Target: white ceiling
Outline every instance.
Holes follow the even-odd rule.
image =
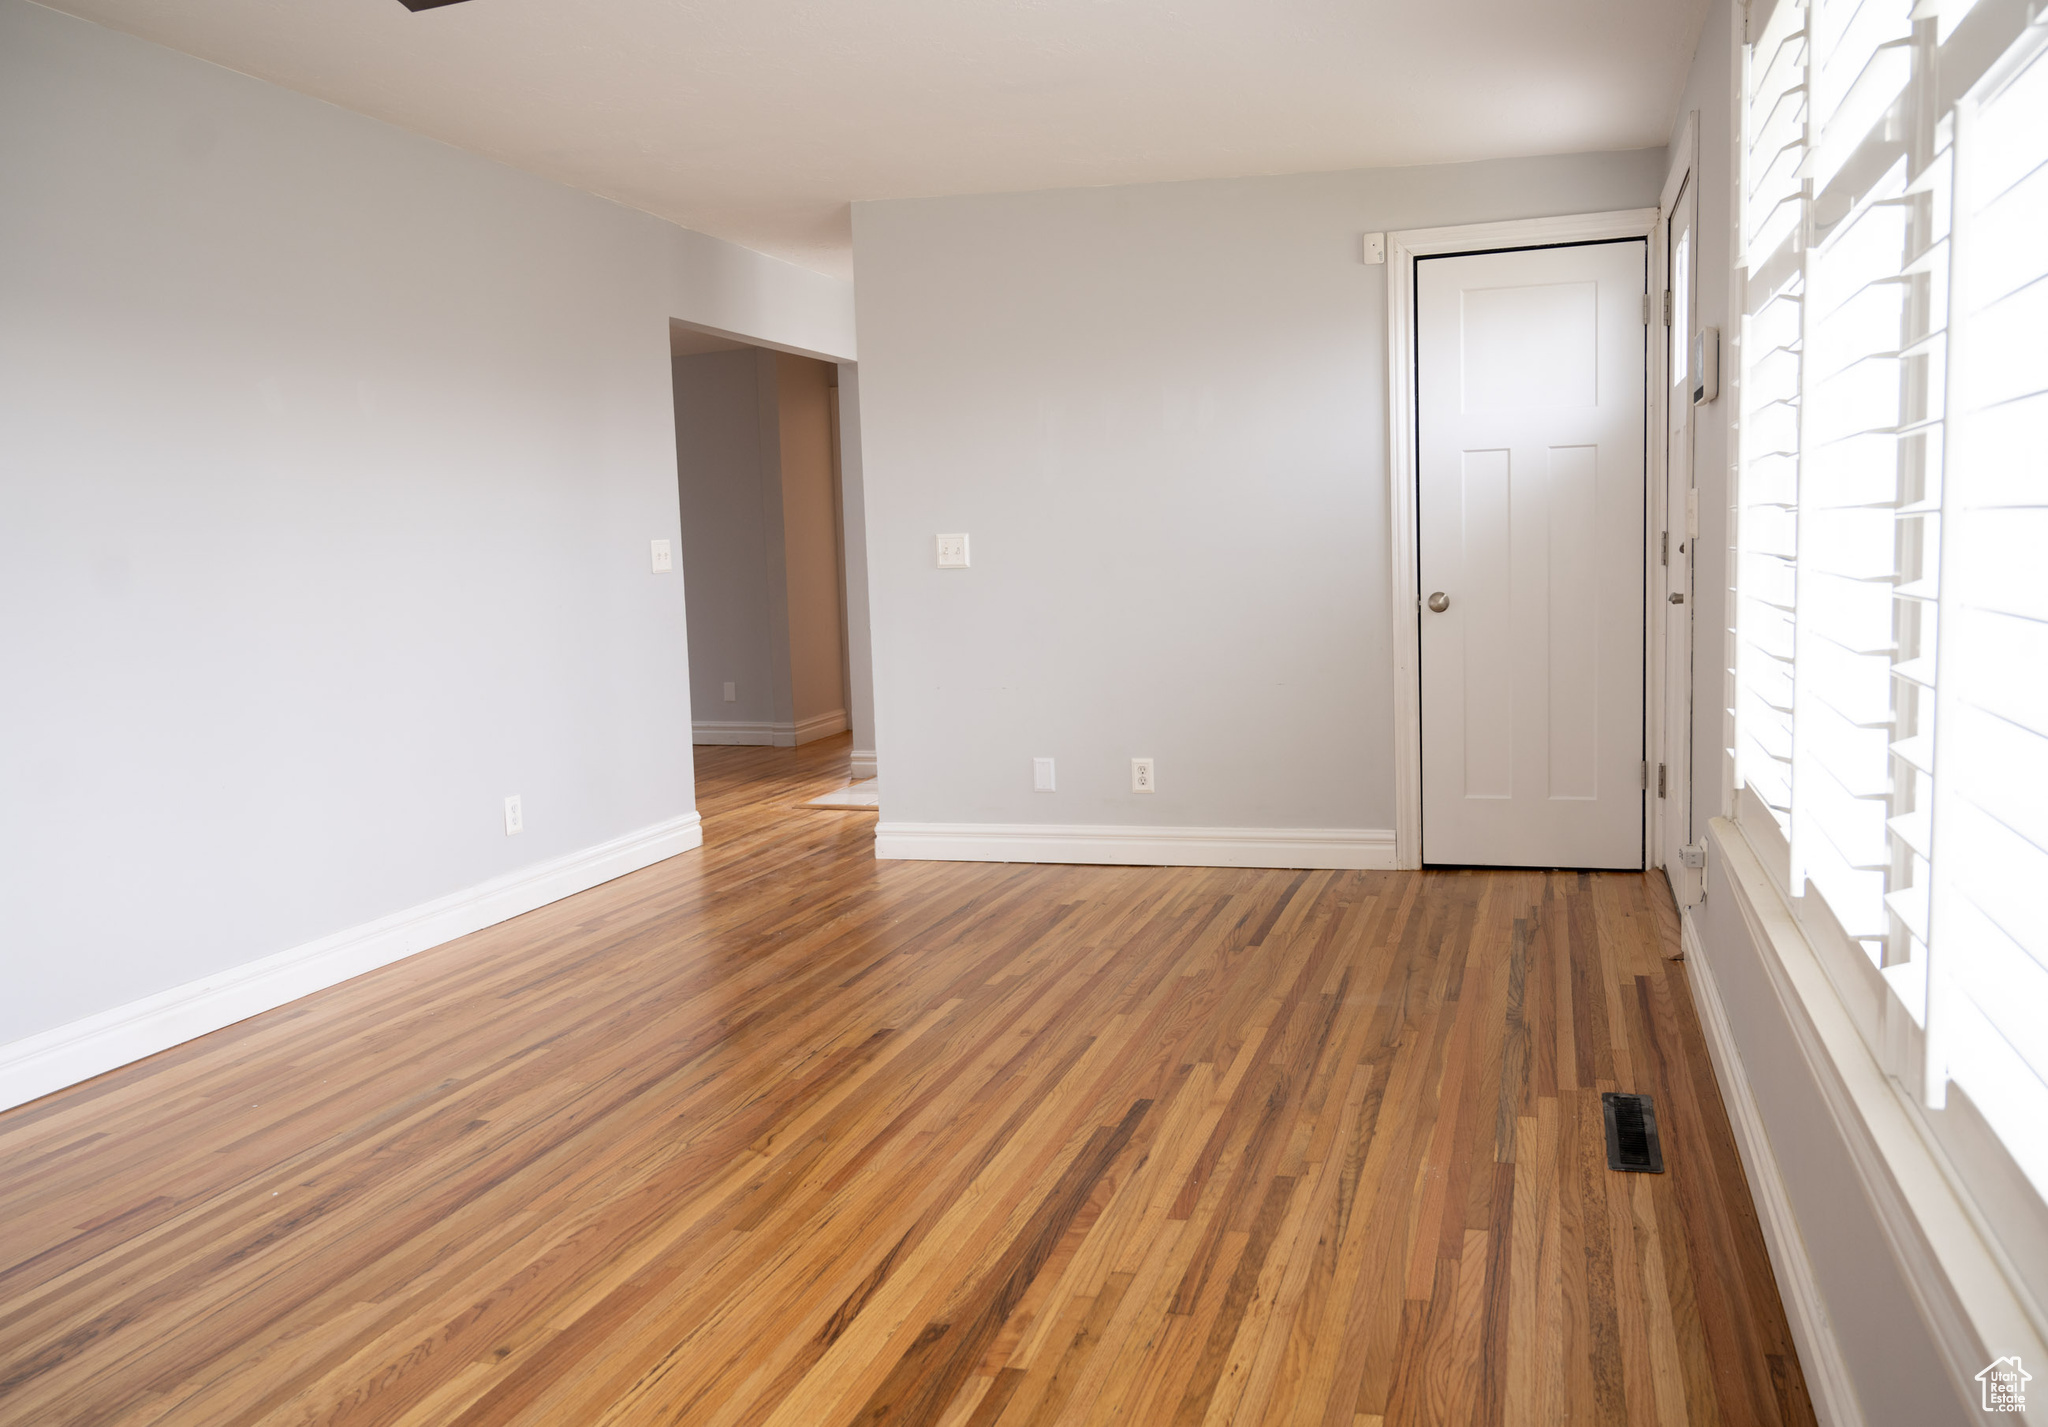
[[[1665,143],[1707,0],[778,0],[473,0],[415,14],[388,0],[53,0],[62,9],[824,272],[850,272],[850,200],[1326,170],[1653,146]]]

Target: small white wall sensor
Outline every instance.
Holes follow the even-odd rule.
[[[1715,401],[1719,394],[1719,372],[1720,334],[1718,328],[1708,327],[1699,330],[1693,338],[1691,368],[1692,376],[1692,403],[1696,405]]]

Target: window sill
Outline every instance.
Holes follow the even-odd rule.
[[[1968,1192],[1916,1103],[1879,1064],[1837,984],[1759,855],[1736,822],[1715,818],[1709,828],[1709,865],[1718,864],[1812,1074],[1923,1318],[1958,1381],[1966,1384],[1993,1357],[2014,1353],[2048,1362],[2048,1335],[2020,1272],[1985,1222],[1985,1207]]]

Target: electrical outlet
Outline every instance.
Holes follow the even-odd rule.
[[[1131,759],[1131,792],[1136,793],[1151,793],[1156,791],[1154,759],[1149,757],[1141,757]]]
[[[1055,792],[1055,766],[1054,759],[1050,757],[1033,758],[1033,792]]]
[[[969,568],[969,536],[964,533],[953,534],[940,534],[936,536],[936,563],[941,568]]]
[[[507,836],[517,835],[523,831],[523,814],[521,796],[513,795],[504,799],[504,810],[505,832]]]
[[[732,681],[726,681],[723,685],[723,701],[730,703],[736,701],[736,683]]]
[[[671,572],[673,566],[673,558],[671,541],[667,539],[656,539],[651,541],[651,564],[653,573]]]

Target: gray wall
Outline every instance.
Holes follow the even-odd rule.
[[[693,806],[682,578],[650,574],[649,539],[679,535],[666,326],[672,316],[841,359],[853,357],[848,287],[242,76],[16,0],[0,3],[0,623],[0,1045],[685,813]],[[523,795],[527,831],[503,835],[502,798]]]
[[[861,340],[860,387],[878,738],[892,821],[1387,829],[1394,824],[1384,400],[1384,268],[1361,263],[1360,235],[1374,231],[1655,205],[1665,155],[1658,150],[1407,169],[856,204],[854,218]],[[972,569],[937,570],[931,540],[939,531],[971,534]],[[1128,793],[1130,757],[1157,758],[1158,794]],[[1059,793],[1033,795],[1030,759],[1058,759]]]
[[[771,646],[769,544],[782,538],[778,511],[765,505],[763,478],[763,368],[772,379],[772,356],[752,349],[681,357],[674,359],[674,409],[681,510],[685,513],[681,550],[687,592],[691,707],[696,720],[766,722],[789,719],[786,681],[778,707]],[[723,683],[735,683],[735,703],[723,702]],[[766,411],[773,413],[772,387]]]
[[[835,368],[811,359],[759,348],[676,357],[673,363],[675,439],[689,623],[691,692],[697,738],[707,743],[790,741],[797,722],[845,711],[840,533],[835,503],[830,383]],[[724,703],[723,685],[735,683],[735,701]]]

